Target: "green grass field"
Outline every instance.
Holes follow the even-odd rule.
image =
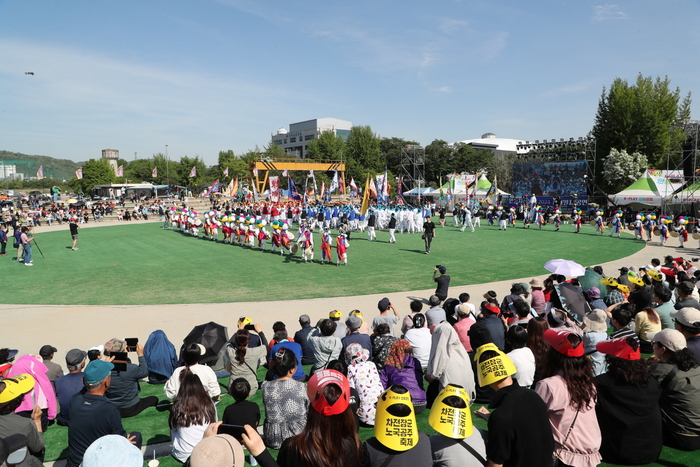
[[[550,224],[541,231],[519,227],[501,231],[485,223],[473,233],[460,231],[453,227],[438,228],[430,256],[423,254],[424,245],[420,234],[397,234],[397,244],[388,244],[388,232],[377,232],[377,241],[369,242],[366,234],[356,232],[351,235],[348,266],[304,264],[299,255],[287,256],[195,238],[173,231],[161,229],[159,223],[110,226],[80,230],[79,251],[72,251],[69,230],[37,234],[36,238],[45,258],[33,247],[34,267],[29,268],[12,261],[10,255],[1,258],[16,284],[44,284],[46,287],[24,287],[4,296],[3,302],[15,304],[70,305],[134,305],[231,302],[344,296],[425,289],[427,280],[436,264],[446,265],[452,286],[473,284],[546,274],[543,265],[548,259],[561,258],[573,260],[586,266],[614,260],[633,254],[644,247],[644,242],[635,241],[628,233],[622,239],[595,236],[591,226],[585,226],[581,234],[574,234],[572,225],[565,225],[556,233]],[[320,260],[320,237],[317,233],[316,260]]]
[[[135,417],[122,420],[126,432],[139,431],[143,436],[144,444],[155,444],[169,441],[170,435],[168,424],[169,410],[167,406],[167,400],[163,393],[163,385],[153,385],[141,383],[141,397],[154,395],[160,398],[162,407],[146,409],[143,413]],[[67,428],[53,424],[44,435],[46,444],[46,462],[67,457]],[[664,447],[658,463],[646,464],[646,467],[677,467],[697,465],[696,455]],[[428,422],[429,410],[417,415],[419,429],[430,435],[435,434]],[[230,396],[223,395],[217,407],[218,417],[221,421],[225,408],[234,402]],[[170,456],[159,458],[160,467],[178,467],[182,464]],[[261,413],[261,425],[264,420],[265,416],[261,390],[248,400],[258,403]],[[372,428],[360,428],[359,435],[363,441],[374,436]],[[480,418],[472,417],[475,426],[487,431],[487,423]],[[219,380],[222,385],[222,393],[227,392],[228,378]],[[258,378],[262,380],[267,370],[263,367],[258,370]],[[601,463],[601,467],[613,466],[613,464]],[[475,410],[481,406],[475,403],[471,410]],[[271,450],[273,457],[277,458],[277,451]],[[304,367],[308,375],[311,365]],[[147,466],[146,460],[143,467]]]

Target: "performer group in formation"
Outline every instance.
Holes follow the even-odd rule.
[[[230,203],[207,211],[201,214],[184,207],[167,210],[164,227],[198,237],[228,244],[243,246],[265,252],[293,255],[300,251],[303,263],[347,265],[351,232],[367,232],[368,241],[377,241],[376,230],[388,230],[390,243],[397,243],[395,232],[411,234],[421,233],[427,219],[439,214],[441,227],[445,226],[445,205],[440,205],[437,210],[429,204],[419,207],[404,205],[373,205],[363,214],[358,203],[316,203],[305,205],[299,202],[277,203]],[[522,217],[522,228],[529,229],[534,226],[541,230],[548,222],[554,225],[554,231],[560,231],[562,225],[571,225],[574,233],[580,233],[583,221],[582,209],[574,208],[569,215],[564,215],[559,207],[545,211],[533,195],[530,204],[520,206],[484,205],[473,200],[469,204],[457,203],[454,207],[452,225],[463,232],[481,227],[482,217],[491,226],[497,226],[500,232],[517,226],[518,217]],[[602,210],[592,211],[594,218],[590,221],[597,235],[604,235],[606,228],[610,229],[609,236],[620,238],[625,227],[633,232],[635,239],[650,242],[654,236],[660,237],[660,243],[665,246],[670,237],[678,238],[682,249],[688,240],[688,220],[682,216],[664,216],[657,219],[656,213],[638,213],[634,221],[625,226],[623,213],[618,210],[607,221]],[[320,257],[316,259],[314,232],[321,233]],[[692,238],[700,240],[700,232],[695,231]],[[293,224],[298,225],[298,233],[293,233]],[[338,230],[334,239],[331,233],[332,228]]]

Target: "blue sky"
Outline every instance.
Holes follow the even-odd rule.
[[[585,136],[591,128],[602,89],[619,76],[633,82],[639,72],[647,76],[666,76],[684,93],[700,93],[700,28],[700,1],[633,0],[604,3],[585,1],[433,1],[272,2],[239,0],[64,1],[0,0],[0,149],[82,161],[100,157],[102,148],[116,148],[127,161],[167,150],[171,158],[200,155],[207,164],[216,164],[218,151],[231,149],[237,154],[269,143],[271,133],[294,122],[330,116],[369,126],[381,136],[413,139],[426,146],[435,138],[453,142],[492,132],[500,137],[528,140]],[[697,96],[691,116],[700,119]]]

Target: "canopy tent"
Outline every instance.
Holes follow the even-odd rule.
[[[462,180],[455,179],[447,182],[440,187],[435,189],[423,194],[429,196],[446,196],[449,189],[452,195],[462,194],[466,194],[467,187],[466,182]]]
[[[660,206],[666,201],[677,198],[672,194],[681,188],[684,182],[683,173],[676,171],[654,170],[647,170],[640,178],[631,185],[617,194],[609,196],[610,200],[618,205],[622,205],[639,204],[647,206]]]
[[[484,174],[482,174],[476,183],[476,189],[474,189],[473,184],[469,189],[469,193],[473,198],[478,199],[484,199],[492,186],[492,183],[488,180]],[[504,195],[508,196],[510,194],[497,188],[495,193],[498,195]]]
[[[673,205],[695,203],[700,203],[700,182],[694,184],[687,187],[669,198],[668,203]]]
[[[416,187],[408,191],[404,192],[403,191],[403,196],[416,196],[420,194],[421,196],[425,196],[426,195],[434,189],[430,187]]]

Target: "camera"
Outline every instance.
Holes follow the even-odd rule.
[[[697,262],[700,261],[700,258],[691,258],[692,263],[693,262]]]
[[[442,265],[436,265],[435,267],[439,269],[441,266]]]

